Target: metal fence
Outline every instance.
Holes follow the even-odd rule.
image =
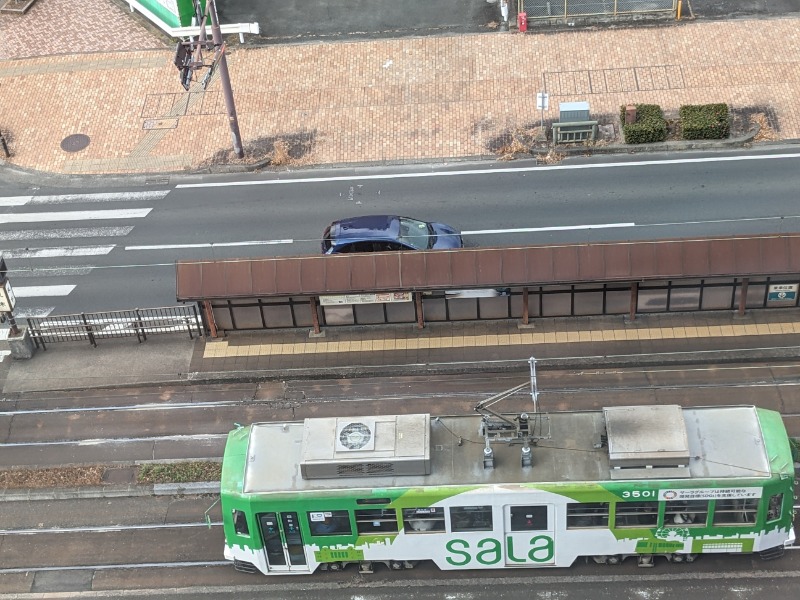
[[[628,15],[641,15],[655,13],[676,13],[678,0],[521,0],[522,12],[526,12],[529,20],[538,19],[566,19],[574,17],[604,16],[613,17]]]
[[[800,297],[784,301],[770,295],[775,286],[797,285],[800,278],[799,274],[776,277],[758,277],[744,278],[689,278],[661,281],[625,282],[540,286],[528,285],[526,294],[521,287],[487,290],[435,291],[422,293],[422,314],[426,323],[521,319],[526,312],[525,303],[527,298],[527,315],[531,318],[614,315],[707,311],[736,310],[744,293],[746,309],[773,309],[800,306]],[[306,297],[217,300],[209,301],[214,321],[219,331],[238,331],[301,328],[313,327],[312,311],[316,311],[321,326],[328,327],[416,323],[419,316],[414,302],[322,305],[312,302]]]
[[[46,350],[46,343],[77,341],[87,341],[96,347],[98,338],[119,338],[136,336],[139,342],[145,341],[148,335],[176,333],[188,333],[192,340],[195,334],[199,337],[204,336],[204,329],[196,304],[178,306],[53,316],[42,318],[27,318],[28,329],[35,344]]]

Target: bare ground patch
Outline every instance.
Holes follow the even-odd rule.
[[[312,131],[274,136],[267,136],[248,141],[243,146],[244,157],[240,159],[235,156],[232,148],[221,149],[200,164],[201,167],[209,167],[215,165],[249,165],[265,163],[269,166],[303,166],[310,163],[310,157],[314,149],[318,135],[316,131]]]
[[[115,466],[96,465],[93,466],[59,467],[40,469],[12,469],[0,471],[0,489],[52,488],[98,486],[108,485],[114,481],[113,472],[120,469]],[[134,481],[140,484],[197,482],[206,481],[219,481],[221,474],[221,463],[205,461],[191,461],[166,464],[149,464],[139,465],[131,468]]]

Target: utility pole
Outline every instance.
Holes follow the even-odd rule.
[[[204,91],[215,69],[219,67],[221,85],[226,106],[231,133],[234,153],[237,158],[243,158],[244,154],[225,53],[226,46],[223,40],[214,0],[206,0],[206,9],[203,15],[200,4],[200,0],[195,0],[195,6],[196,16],[200,26],[199,41],[192,38],[187,42],[178,42],[174,62],[180,73],[180,80],[185,90],[189,91],[194,72],[204,68],[209,69],[201,82]],[[203,49],[215,51],[210,65],[206,65],[202,55]],[[211,21],[212,43],[207,42],[205,27],[209,16]]]
[[[222,86],[231,132],[234,153],[236,157],[241,159],[244,155],[235,106],[225,53],[223,51],[219,60],[220,76],[220,81]],[[211,7],[206,9],[210,12],[212,27],[212,39],[216,48],[222,47],[223,43],[215,2],[214,0],[207,0],[207,5]]]

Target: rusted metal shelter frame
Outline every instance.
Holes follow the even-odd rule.
[[[412,291],[418,326],[424,326],[421,293],[465,289],[520,288],[526,300],[531,287],[559,285],[570,286],[617,283],[630,288],[630,319],[636,318],[639,284],[654,281],[730,277],[741,278],[738,309],[742,313],[746,305],[747,283],[751,277],[793,276],[800,273],[800,233],[791,234],[555,245],[508,248],[466,249],[448,251],[394,252],[351,255],[197,261],[181,261],[176,264],[177,296],[179,301],[234,301],[238,299],[288,299],[290,303],[309,302],[315,332],[320,326],[316,299],[326,295]],[[523,323],[527,320],[528,303],[524,302]],[[737,292],[734,284],[731,302]]]

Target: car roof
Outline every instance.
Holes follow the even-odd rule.
[[[335,245],[361,240],[397,240],[399,233],[399,218],[391,215],[368,215],[348,218],[336,221],[332,224],[330,232],[331,240]]]

